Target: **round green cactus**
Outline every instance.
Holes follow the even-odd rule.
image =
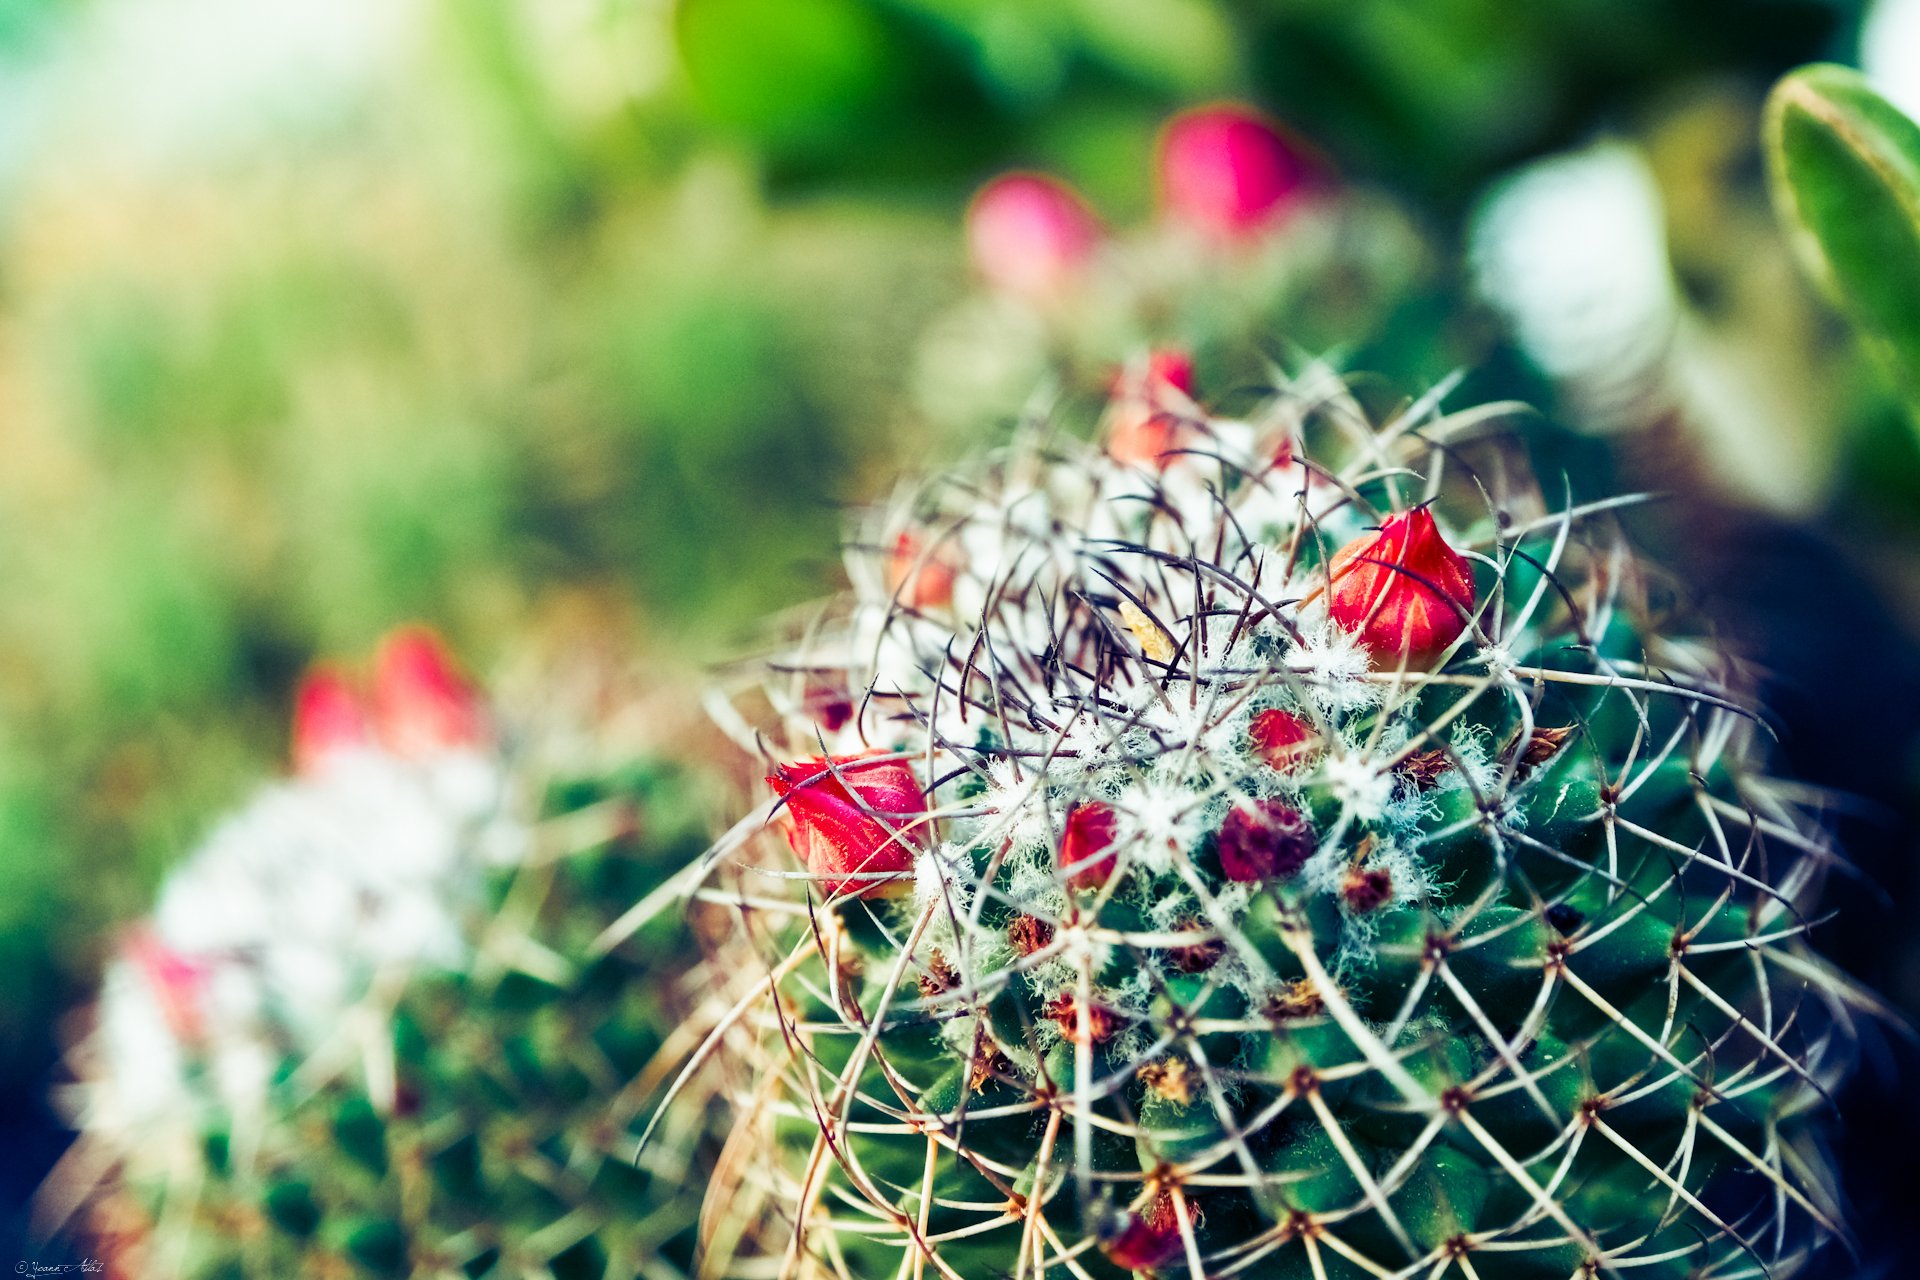
[[[668,879],[704,847],[706,796],[695,778],[668,763],[616,759],[583,725],[495,724],[427,635],[406,631],[384,646],[369,700],[338,671],[319,670],[303,689],[295,735],[296,776],[259,794],[172,875],[152,919],[134,930],[107,976],[94,1031],[77,1049],[78,1079],[70,1091],[81,1140],[46,1194],[80,1204],[83,1224],[119,1273],[146,1277],[521,1277],[680,1276],[692,1270],[698,1189],[689,1164],[713,1133],[704,1114],[685,1115],[636,1163],[638,1124],[725,990],[697,961],[689,927],[674,911],[628,914],[635,901],[674,902]]]
[[[1319,369],[1279,386],[1245,421],[1211,416],[1180,386],[1135,381],[1109,411],[1105,452],[1030,424],[1006,449],[900,495],[853,541],[850,593],[749,681],[735,727],[767,758],[772,792],[714,861],[766,955],[765,989],[740,1015],[760,1030],[761,1084],[745,1098],[737,1142],[765,1157],[713,1191],[715,1202],[766,1204],[761,1241],[798,1275],[1496,1277],[1787,1275],[1841,1225],[1819,1136],[1826,1093],[1849,1061],[1852,991],[1809,951],[1810,906],[1831,854],[1799,791],[1766,775],[1765,732],[1726,653],[1685,630],[1685,611],[1622,539],[1610,500],[1571,506],[1535,479],[1498,405],[1441,414],[1436,393],[1375,424],[1339,379]]]

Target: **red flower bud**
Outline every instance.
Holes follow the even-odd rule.
[[[1224,874],[1231,880],[1250,883],[1296,875],[1315,851],[1318,842],[1310,822],[1302,813],[1277,799],[1258,800],[1252,807],[1236,807],[1228,814],[1217,837],[1217,847]]]
[[[478,746],[488,738],[483,709],[475,689],[459,670],[443,640],[428,627],[413,625],[396,629],[383,639],[376,654],[372,695],[373,717],[380,739],[387,748],[402,756],[419,756],[453,748]]]
[[[870,760],[862,756],[811,759],[778,767],[766,780],[785,801],[783,808],[788,840],[826,895],[867,896],[893,883],[876,876],[899,877],[911,872],[914,857],[924,838],[921,828],[909,824],[926,811],[925,796],[911,767],[901,760]]]
[[[1311,725],[1299,716],[1281,709],[1269,709],[1257,713],[1252,720],[1250,731],[1255,749],[1266,764],[1281,771],[1288,771],[1300,765],[1311,755],[1319,740]]]
[[[340,667],[325,663],[313,665],[302,679],[295,696],[291,738],[291,756],[295,772],[306,776],[316,772],[338,754],[371,745],[372,732],[364,702],[350,675]]]
[[[888,587],[903,606],[916,609],[941,608],[951,603],[957,571],[950,552],[944,546],[927,553],[920,535],[905,529],[896,539],[889,558],[887,574]]]
[[[1319,183],[1319,165],[1267,117],[1241,104],[1220,104],[1187,111],[1173,118],[1162,131],[1158,151],[1158,177],[1161,202],[1169,217],[1218,240],[1246,239],[1281,221]]]
[[[1103,1251],[1114,1265],[1127,1270],[1148,1271],[1168,1261],[1182,1248],[1178,1215],[1170,1192],[1163,1191],[1141,1212],[1130,1214],[1124,1228],[1103,1246]]]
[[[1107,451],[1115,460],[1127,465],[1164,469],[1171,460],[1170,455],[1185,446],[1192,430],[1188,421],[1195,389],[1194,368],[1190,354],[1178,349],[1166,348],[1151,352],[1144,367],[1122,372],[1115,380],[1108,412]]]
[[[1360,537],[1336,552],[1328,566],[1330,617],[1357,638],[1375,657],[1397,665],[1403,658],[1416,665],[1433,659],[1464,631],[1476,598],[1471,564],[1445,542],[1425,507],[1389,517],[1377,532]]]
[[[1102,231],[1094,214],[1074,191],[1055,178],[1035,173],[1008,173],[989,182],[975,196],[966,214],[966,239],[974,265],[992,289],[1041,305],[1061,297],[1078,282],[1101,239]]]
[[[1116,814],[1110,806],[1096,801],[1075,806],[1068,814],[1057,857],[1058,865],[1068,874],[1068,882],[1074,889],[1097,890],[1104,886],[1116,870],[1116,855],[1109,853],[1101,856],[1115,841],[1117,834]]]
[[[150,930],[143,927],[130,932],[124,943],[124,953],[147,982],[165,1021],[176,1039],[184,1043],[197,1043],[205,1034],[204,995],[210,972],[208,966],[169,947]]]

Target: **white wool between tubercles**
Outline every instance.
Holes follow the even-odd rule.
[[[1341,751],[1330,752],[1320,766],[1319,779],[1330,787],[1349,819],[1368,824],[1380,820],[1395,796],[1396,778],[1388,764],[1389,757],[1366,751]]]
[[[1300,694],[1328,715],[1358,712],[1376,705],[1382,698],[1385,687],[1366,678],[1371,672],[1371,657],[1352,634],[1325,620],[1316,622],[1303,622],[1299,641],[1286,653],[1285,667],[1299,678]]]

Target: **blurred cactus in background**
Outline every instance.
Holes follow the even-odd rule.
[[[1124,359],[1145,345],[1179,349],[1222,388],[1257,382],[1273,367],[1324,355],[1388,377],[1435,378],[1481,359],[1498,338],[1487,318],[1466,308],[1428,233],[1383,194],[1342,183],[1323,158],[1248,104],[1221,102],[1176,114],[1159,129],[1151,169],[1157,214],[1144,227],[1108,232],[1083,197],[1060,178],[1027,171],[1000,176],[979,190],[967,211],[966,240],[974,272],[986,288],[936,319],[923,340],[915,373],[920,410],[930,421],[973,436],[1008,423],[1033,407],[1037,387],[1073,398],[1111,381]],[[1357,348],[1343,342],[1351,334],[1367,335]]]
[[[955,472],[903,490],[849,546],[851,589],[737,687],[735,736],[766,759],[772,795],[721,844],[770,980],[753,1007],[759,1076],[729,1146],[761,1154],[711,1190],[708,1212],[758,1213],[785,1275],[1079,1275],[1480,1276],[1795,1274],[1842,1222],[1822,1138],[1865,998],[1808,948],[1818,887],[1835,858],[1799,788],[1767,774],[1764,737],[1739,664],[1691,628],[1684,600],[1634,554],[1612,520],[1629,497],[1565,507],[1505,431],[1511,403],[1442,411],[1443,388],[1376,419],[1325,366],[1271,392],[1243,421],[1205,413],[1186,369],[1163,365],[1158,450],[1120,447],[1133,419],[1111,412],[1104,453],[1040,424]],[[937,592],[899,565],[945,565]]]
[[[130,929],[105,979],[90,1033],[75,1050],[78,1081],[67,1089],[81,1137],[43,1194],[49,1215],[81,1212],[81,1231],[123,1276],[678,1274],[690,1268],[697,1184],[687,1164],[714,1120],[699,1107],[667,1129],[635,1167],[630,1123],[696,1040],[727,982],[699,965],[669,881],[705,844],[703,782],[667,759],[628,756],[619,719],[641,714],[658,749],[671,707],[608,701],[631,695],[613,683],[573,701],[582,673],[550,670],[532,719],[494,718],[428,633],[408,629],[384,641],[364,696],[348,672],[318,668],[303,684],[293,734],[294,779],[270,787],[226,822],[169,877],[150,921]],[[674,908],[628,912],[643,899]],[[600,723],[564,721],[586,710]]]

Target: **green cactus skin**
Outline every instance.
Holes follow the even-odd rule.
[[[696,1041],[701,1007],[716,998],[713,977],[699,968],[689,926],[672,910],[615,925],[631,904],[654,893],[705,845],[705,797],[695,778],[662,763],[549,782],[522,860],[487,875],[468,964],[424,967],[365,994],[339,1021],[343,1038],[362,1037],[350,1060],[290,1056],[278,1064],[258,1106],[240,1113],[188,1078],[201,1110],[165,1120],[190,1126],[196,1140],[160,1167],[139,1151],[105,1153],[119,1163],[89,1205],[89,1223],[127,1275],[204,1278],[289,1277],[678,1277],[691,1274],[700,1180],[689,1167],[713,1133],[699,1110],[671,1123],[636,1164],[639,1128],[672,1067]]]
[[[1764,774],[1764,728],[1740,700],[1740,671],[1712,644],[1686,636],[1669,593],[1626,550],[1607,503],[1555,508],[1491,406],[1442,415],[1435,395],[1375,428],[1340,380],[1316,369],[1281,387],[1247,423],[1191,414],[1163,468],[1133,468],[1034,426],[983,462],[904,494],[853,541],[850,595],[763,670],[753,744],[796,758],[887,752],[910,765],[927,795],[926,815],[890,813],[898,883],[865,897],[827,894],[795,872],[777,827],[804,819],[770,801],[723,848],[773,979],[758,1018],[761,1081],[741,1113],[763,1160],[744,1179],[769,1203],[761,1243],[792,1275],[837,1276],[1477,1277],[1482,1280],[1787,1276],[1842,1226],[1820,1140],[1825,1099],[1850,1058],[1850,1010],[1867,1005],[1809,951],[1810,904],[1831,854],[1796,791]],[[1420,504],[1471,567],[1472,605],[1431,660],[1361,647],[1325,602],[1332,551]],[[1282,805],[1312,822],[1311,857],[1255,884],[1228,880],[1228,813]],[[1062,865],[1069,813],[1096,800],[1114,811],[1113,872],[1075,889]],[[1306,756],[1272,763],[1251,728],[1265,710],[1285,710],[1310,730]],[[932,561],[952,570],[951,590],[913,570]]]

